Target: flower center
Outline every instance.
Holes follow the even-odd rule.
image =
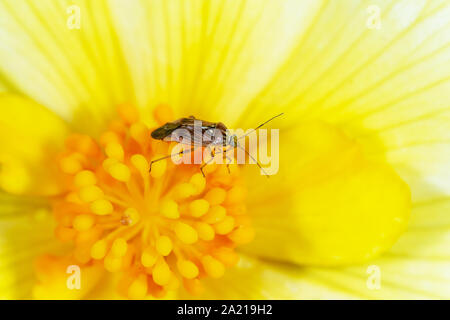
[[[120,293],[131,298],[141,298],[148,295],[161,296],[181,284],[194,295],[202,288],[199,279],[205,277],[219,278],[224,274],[225,268],[237,264],[238,256],[235,251],[236,246],[251,241],[254,233],[247,215],[244,200],[246,190],[239,176],[239,168],[231,166],[231,174],[224,165],[211,164],[205,167],[206,179],[200,174],[199,165],[174,164],[170,159],[154,162],[149,173],[149,161],[169,155],[171,151],[169,143],[151,140],[149,128],[140,121],[136,110],[128,106],[119,107],[120,119],[112,122],[109,128],[97,141],[90,136],[75,134],[66,139],[66,149],[58,160],[60,169],[67,178],[68,193],[54,201],[53,210],[58,224],[56,230],[57,239],[74,243],[73,257],[81,265],[102,264],[107,271],[121,274]],[[156,120],[161,119],[161,114],[167,114],[168,110],[161,107],[155,111]]]

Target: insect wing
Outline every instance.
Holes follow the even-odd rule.
[[[199,120],[192,117],[187,118],[182,118],[172,122],[170,122],[158,128],[151,133],[151,137],[155,139],[167,141],[172,141],[195,146],[206,146],[214,143],[216,138],[217,124],[212,122]],[[200,125],[197,128],[196,125]]]
[[[184,129],[189,132],[191,137],[190,144],[194,146],[206,146],[211,142],[207,132],[205,131],[211,130],[209,135],[214,134],[214,130],[215,124],[211,122],[198,120],[193,118],[182,118],[180,129]],[[199,124],[198,128],[195,126]]]
[[[185,124],[187,125],[183,125],[178,129],[174,131],[177,135],[182,137],[183,139],[182,143],[185,144],[189,144],[193,146],[202,146],[203,142],[202,137],[203,139],[202,131],[204,131],[200,128],[195,129],[194,125],[189,125]],[[182,141],[178,140],[176,140],[180,142]]]
[[[171,135],[173,132],[175,130],[180,127],[181,124],[176,121],[174,122],[170,122],[156,129],[151,133],[151,137],[155,139],[162,140],[167,137]]]
[[[172,132],[170,136],[168,136],[163,140],[168,141],[172,141],[187,145],[194,145],[193,142],[193,132],[194,131],[189,128],[185,128],[181,127]]]

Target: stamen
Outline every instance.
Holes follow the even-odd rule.
[[[123,221],[127,223],[123,223],[131,226],[134,225],[139,222],[140,218],[140,214],[139,213],[136,209],[132,208],[129,208],[125,210],[123,218]]]
[[[206,223],[213,224],[217,223],[223,220],[226,216],[226,210],[223,206],[217,205],[212,207],[211,207],[207,214],[206,215],[202,217],[202,220],[206,222]]]
[[[149,164],[146,158],[141,154],[136,154],[131,157],[131,162],[135,168],[139,171],[141,175],[142,175],[144,179],[149,170]]]
[[[80,162],[75,156],[71,155],[61,159],[60,166],[61,170],[65,173],[70,174],[74,174],[82,170],[82,166]]]
[[[192,217],[194,217],[198,218],[206,214],[209,210],[210,206],[209,202],[204,199],[198,199],[189,203],[189,212]]]
[[[93,185],[89,185],[91,186],[86,186],[80,189],[79,192],[79,199],[84,202],[92,202],[99,199],[103,197],[104,194],[102,189],[101,189],[97,186]]]
[[[196,278],[199,274],[199,270],[197,266],[191,261],[187,260],[178,260],[177,265],[179,271],[182,276],[187,279],[192,279]]]
[[[199,165],[172,164],[170,158],[152,163],[151,173],[150,162],[171,154],[171,145],[150,139],[150,129],[140,121],[138,111],[128,105],[121,105],[118,112],[121,120],[113,121],[97,142],[89,136],[74,134],[66,140],[66,149],[59,159],[59,167],[70,183],[68,193],[55,201],[53,208],[58,225],[55,230],[56,237],[63,242],[72,242],[74,246],[73,256],[79,264],[101,264],[106,271],[122,274],[119,292],[133,299],[145,298],[148,294],[158,298],[182,284],[189,293],[196,294],[202,291],[201,279],[205,277],[220,278],[228,267],[234,266],[239,258],[235,251],[235,246],[252,241],[254,234],[245,206],[245,187],[240,184],[239,171],[237,167],[230,174],[224,165],[211,164],[204,167],[205,179],[199,169]],[[172,113],[166,106],[160,105],[154,113],[156,122],[161,123],[174,120]]]
[[[148,268],[152,267],[155,264],[158,257],[158,255],[156,251],[151,247],[147,247],[149,248],[145,249],[141,256],[141,262],[143,266]]]
[[[177,222],[174,228],[175,233],[179,240],[186,244],[191,244],[195,243],[198,239],[198,235],[196,230],[187,224],[182,222]]]
[[[168,256],[172,250],[172,242],[170,238],[166,236],[160,236],[156,241],[155,245],[156,247],[157,252],[163,256]]]
[[[100,200],[95,200],[91,205],[90,207],[92,212],[95,214],[100,215],[107,215],[112,213],[114,208],[113,207],[111,203],[107,200],[103,199],[98,199]]]
[[[74,181],[74,185],[81,188],[82,187],[91,186],[95,184],[97,180],[95,175],[92,171],[86,170],[82,170],[84,171],[78,172],[75,176]]]
[[[130,178],[131,174],[129,169],[125,164],[121,163],[113,163],[115,164],[111,164],[108,168],[108,171],[113,178],[119,181],[124,182],[128,182]]]
[[[107,244],[106,240],[103,239],[95,242],[91,248],[90,254],[93,259],[99,260],[104,258],[107,252],[108,248],[108,242]]]
[[[211,189],[205,196],[205,199],[213,206],[222,204],[224,202],[227,195],[226,191],[224,189],[216,187],[216,188]]]
[[[215,233],[214,229],[210,224],[202,222],[197,222],[196,224],[196,228],[198,235],[200,239],[206,241],[210,241],[214,239]]]
[[[178,209],[178,205],[175,201],[168,199],[164,199],[161,204],[160,211],[163,216],[169,219],[178,219],[180,215]]]
[[[76,216],[73,222],[73,226],[75,230],[80,231],[86,231],[90,229],[94,224],[95,221],[93,216],[88,214],[83,214]]]
[[[140,299],[144,298],[147,293],[148,288],[147,281],[147,276],[144,274],[140,274],[131,284],[128,290],[128,296],[133,299]]]
[[[219,278],[223,275],[225,271],[225,267],[221,262],[209,255],[203,257],[201,261],[206,273],[213,278]]]
[[[106,146],[105,148],[105,152],[108,157],[119,161],[123,161],[124,157],[124,151],[120,143],[116,142],[109,142]]]
[[[126,241],[122,238],[119,238],[115,239],[112,245],[110,253],[116,257],[122,257],[126,254],[128,246]]]
[[[169,283],[172,273],[169,267],[165,261],[163,260],[165,259],[160,258],[156,263],[155,267],[154,267],[152,275],[153,275],[153,279],[155,283],[161,286],[167,285]]]

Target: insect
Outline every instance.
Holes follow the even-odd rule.
[[[258,166],[267,177],[269,177],[257,160],[252,157],[249,152],[239,145],[238,141],[279,116],[284,114],[280,113],[261,124],[249,132],[239,137],[235,134],[231,135],[227,135],[227,127],[221,122],[210,122],[197,119],[193,116],[186,118],[181,118],[172,122],[167,123],[151,132],[151,138],[169,142],[175,142],[190,145],[192,149],[186,149],[180,152],[176,153],[151,161],[150,166],[150,172],[153,163],[157,162],[176,155],[186,154],[192,152],[197,148],[202,147],[207,147],[211,149],[212,158],[200,167],[202,174],[205,177],[203,169],[214,157],[213,147],[238,148],[244,151]],[[225,153],[225,149],[215,154]],[[198,129],[195,131],[196,125]],[[229,164],[227,163],[228,170]]]

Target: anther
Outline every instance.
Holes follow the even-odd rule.
[[[148,288],[147,281],[147,277],[145,274],[141,274],[133,281],[128,289],[128,297],[132,299],[141,299],[145,297],[147,293]]]
[[[104,259],[104,266],[107,271],[112,272],[116,272],[120,270],[122,266],[122,259],[121,257],[117,257],[111,254],[107,254],[105,258]]]
[[[130,128],[130,134],[132,138],[136,141],[142,146],[143,146],[148,142],[149,136],[149,131],[147,127],[142,123],[134,123]]]
[[[163,216],[170,219],[178,219],[180,215],[178,209],[178,205],[175,201],[168,199],[164,199],[161,204],[160,211]]]
[[[217,188],[213,188],[210,190],[208,192],[205,196],[205,199],[213,206],[222,204],[225,200],[227,193],[224,189],[216,187]]]
[[[170,238],[166,236],[160,236],[156,241],[155,245],[156,247],[157,252],[163,256],[168,256],[172,250],[172,242]]]
[[[245,244],[251,242],[255,236],[254,231],[251,227],[242,226],[231,233],[228,236],[232,241],[238,244]]]
[[[109,172],[110,167],[115,164],[119,163],[119,160],[111,158],[107,158],[102,162],[102,166],[105,171]]]
[[[108,157],[111,158],[115,159],[119,161],[123,161],[124,157],[124,151],[120,143],[116,142],[110,142],[106,145],[105,150],[105,152]]]
[[[79,199],[84,202],[91,202],[99,199],[103,197],[104,193],[103,192],[99,187],[94,185],[90,185],[90,186],[83,187],[79,192]]]
[[[155,283],[162,286],[166,285],[169,283],[172,273],[169,267],[166,262],[162,259],[159,259],[156,263],[155,267],[153,269],[152,276]]]
[[[149,169],[149,164],[147,160],[143,155],[139,154],[136,154],[131,157],[131,162],[136,169],[140,172],[140,174],[144,176],[148,173]]]
[[[90,229],[94,224],[94,217],[88,214],[82,214],[77,216],[76,216],[73,222],[73,227],[78,231],[85,231]]]
[[[208,223],[213,224],[219,222],[225,218],[226,214],[226,210],[223,206],[217,205],[211,207],[207,214],[202,217],[202,220]]]
[[[102,146],[106,146],[110,143],[120,143],[120,138],[117,133],[116,133],[112,131],[107,131],[103,133],[100,138],[100,143]]]
[[[75,175],[74,182],[75,186],[79,187],[83,187],[90,186],[95,184],[97,180],[95,175],[92,171],[88,170],[84,170],[79,172]]]
[[[225,247],[222,247],[215,250],[213,255],[216,258],[228,267],[230,267],[234,266],[238,263],[239,259],[239,256],[233,249]]]
[[[156,251],[153,248],[149,247],[142,252],[141,258],[141,262],[143,266],[149,268],[153,266],[155,264],[158,257],[158,255]]]
[[[134,225],[139,222],[140,218],[140,214],[139,213],[136,209],[132,208],[127,208],[124,212],[123,220],[122,224],[125,224],[130,226]]]
[[[131,176],[130,170],[129,169],[125,164],[121,163],[115,163],[110,166],[108,171],[113,178],[119,181],[124,182],[128,182]]]
[[[74,174],[82,170],[82,166],[80,162],[76,157],[72,156],[67,156],[69,157],[62,158],[60,162],[60,167],[63,172],[69,174]]]
[[[91,249],[90,253],[92,258],[97,260],[102,259],[104,258],[107,252],[108,248],[108,244],[105,239],[104,241],[103,239],[95,242]]]
[[[182,222],[177,222],[175,226],[174,230],[177,236],[180,240],[186,244],[192,244],[198,241],[198,235],[196,230],[187,224]]]
[[[204,199],[198,199],[191,202],[190,201],[189,207],[189,211],[190,215],[197,218],[202,216],[208,212],[210,206],[209,202]]]
[[[244,187],[240,186],[234,186],[227,192],[226,197],[226,203],[229,204],[242,203],[245,198],[247,190]]]
[[[111,203],[107,200],[103,199],[100,199],[93,202],[92,202],[90,207],[92,212],[95,214],[100,215],[107,215],[112,213],[114,208],[113,207]]]
[[[201,261],[206,273],[213,278],[218,278],[222,277],[225,271],[225,267],[224,266],[221,262],[209,255],[203,257]]]
[[[196,190],[195,186],[193,184],[189,183],[180,183],[173,188],[174,197],[178,200],[182,200],[190,197],[195,194]]]
[[[200,173],[195,173],[190,179],[190,183],[194,188],[194,194],[200,194],[204,189],[206,185],[206,181],[202,174]]]
[[[162,157],[156,157],[151,161],[149,169],[150,175],[154,178],[159,178],[163,176],[166,170],[167,164],[166,158],[158,161],[153,161],[158,159]]]
[[[206,241],[210,241],[214,239],[215,235],[215,232],[212,226],[204,222],[197,222],[195,226],[198,233],[198,237],[202,240]]]
[[[198,268],[193,262],[188,260],[181,259],[177,261],[177,266],[180,273],[184,278],[188,279],[192,279],[197,277],[199,273],[199,269]]]
[[[115,239],[112,245],[110,253],[116,257],[122,257],[126,254],[128,246],[127,241],[122,238],[119,238]]]
[[[235,221],[233,217],[229,216],[226,216],[223,220],[217,223],[213,226],[216,233],[220,235],[224,235],[227,234],[232,231],[235,225]]]

